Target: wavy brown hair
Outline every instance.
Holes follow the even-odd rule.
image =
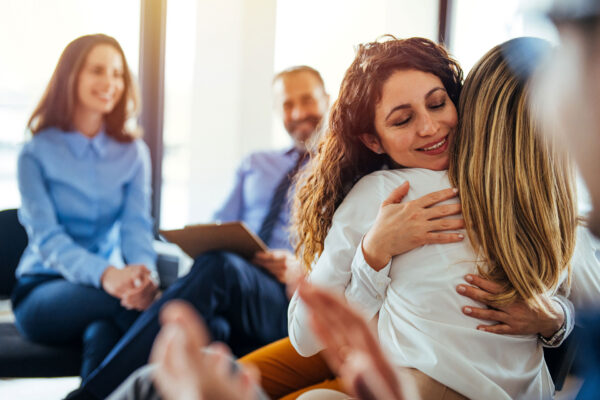
[[[141,131],[137,126],[127,129],[126,122],[131,118],[136,115],[139,107],[139,96],[123,51],[116,39],[103,34],[84,35],[69,43],[63,51],[42,97],[28,121],[28,127],[34,135],[49,127],[56,127],[66,132],[73,129],[72,123],[77,102],[77,89],[79,75],[91,50],[97,45],[104,44],[112,46],[120,53],[123,63],[124,92],[112,111],[104,116],[104,126],[106,133],[118,141],[125,142],[131,141],[140,135]]]
[[[317,150],[298,179],[293,209],[292,224],[296,253],[307,269],[322,252],[325,237],[330,227],[334,212],[355,182],[365,175],[382,168],[389,160],[386,154],[376,154],[365,147],[358,137],[365,133],[377,134],[374,124],[376,104],[380,101],[383,85],[394,72],[401,70],[417,70],[433,74],[440,78],[451,100],[457,105],[462,83],[462,70],[456,61],[451,58],[443,47],[423,38],[397,39],[389,35],[382,40],[359,45],[354,60],[346,72],[341,85],[339,96],[331,110],[327,130],[317,145]]]
[[[492,296],[493,304],[500,306],[522,298],[536,309],[547,310],[536,295],[556,288],[564,271],[570,272],[570,261],[575,245],[575,230],[577,223],[576,200],[571,165],[566,153],[557,147],[553,140],[542,135],[537,121],[533,116],[529,96],[529,86],[525,78],[510,67],[505,54],[527,43],[546,43],[539,39],[519,38],[494,47],[474,66],[465,81],[459,104],[460,121],[449,151],[449,177],[452,184],[459,189],[462,211],[468,236],[478,256],[479,273],[504,287],[503,293]]]

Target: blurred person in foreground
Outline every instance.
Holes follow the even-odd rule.
[[[175,301],[165,306],[161,313],[162,329],[153,347],[151,362],[155,364],[153,375],[159,393],[137,395],[130,389],[129,396],[117,393],[111,399],[133,399],[137,398],[175,400],[213,400],[222,399],[257,400],[266,398],[258,387],[260,379],[258,372],[252,366],[246,365],[232,369],[229,350],[221,343],[210,343],[205,326],[191,306]],[[365,400],[382,399],[418,399],[410,377],[399,376],[383,354],[375,334],[359,312],[354,310],[342,299],[322,289],[303,282],[298,290],[312,312],[311,326],[328,349],[323,355],[331,367],[340,377],[346,391],[354,397]],[[311,399],[324,394],[338,398],[347,398],[346,394],[341,395],[324,389],[299,396],[299,399]],[[144,385],[139,391],[154,390]]]
[[[553,56],[539,72],[536,83],[537,95],[534,100],[540,110],[540,117],[548,132],[559,138],[573,155],[591,196],[592,210],[587,217],[587,225],[598,239],[600,235],[600,157],[600,0],[556,0],[548,14],[558,29],[561,42]],[[600,303],[592,300],[579,305],[577,312],[577,323],[582,326],[576,337],[578,350],[575,366],[577,371],[584,379],[584,383],[578,395],[577,399],[596,399],[600,390]],[[591,285],[598,281],[599,270],[590,271],[588,278],[581,281],[580,285]],[[596,257],[600,257],[599,242],[595,241]]]

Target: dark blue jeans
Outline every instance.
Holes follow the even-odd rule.
[[[287,335],[287,309],[288,301],[284,286],[271,275],[260,268],[252,265],[236,255],[220,252],[211,252],[197,258],[189,274],[181,278],[165,291],[160,299],[141,315],[97,369],[82,384],[82,391],[97,398],[104,398],[110,393],[133,372],[147,362],[153,342],[159,330],[158,314],[165,303],[173,299],[181,299],[191,303],[205,320],[213,339],[223,341],[229,345],[235,355],[240,356]]]
[[[600,310],[597,309],[593,310],[577,310],[577,323],[580,329],[576,329],[572,335],[575,335],[573,339],[577,343],[576,356],[572,373],[584,380],[583,386],[580,389],[576,398],[578,400],[586,400],[597,399],[600,392]]]
[[[127,310],[120,305],[120,301],[100,289],[69,282],[60,277],[34,275],[22,277],[18,282],[13,293],[13,307],[17,328],[24,337],[32,341],[52,345],[82,345],[83,355],[81,370],[82,379],[86,378],[100,363],[136,319],[139,313]]]

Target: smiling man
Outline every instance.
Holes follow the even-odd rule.
[[[319,73],[311,67],[305,66],[300,66],[287,69],[279,73],[274,77],[273,84],[275,107],[280,114],[285,128],[294,141],[298,150],[305,151],[305,143],[312,138],[323,118],[328,107],[329,97],[325,91],[324,83]]]
[[[223,252],[212,252],[198,256],[190,273],[173,284],[136,322],[101,364],[82,385],[80,389],[70,395],[70,399],[87,399],[104,398],[135,370],[147,362],[153,341],[159,330],[158,315],[163,303],[173,299],[183,299],[192,304],[206,322],[212,338],[227,343],[237,357],[287,335],[287,311],[288,301],[285,290],[286,280],[300,267],[292,252],[288,229],[292,178],[306,160],[307,144],[317,133],[328,107],[329,99],[319,72],[308,66],[297,66],[278,73],[273,80],[274,105],[294,143],[290,148],[277,151],[264,151],[251,154],[243,160],[237,170],[233,187],[223,205],[214,215],[214,219],[222,221],[243,221],[273,250],[257,253],[251,263],[234,254]]]

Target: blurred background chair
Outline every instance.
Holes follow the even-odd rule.
[[[0,301],[2,305],[0,309],[0,377],[5,378],[28,377],[49,377],[78,376],[81,364],[81,348],[77,346],[49,346],[31,342],[22,337],[17,330],[14,324],[10,306],[10,297],[16,282],[15,271],[28,241],[26,232],[19,222],[17,215],[17,209],[0,210]],[[159,253],[157,266],[162,288],[166,288],[177,279],[179,267],[179,259],[178,255]]]
[[[77,347],[69,347],[47,346],[31,342],[23,338],[17,330],[13,322],[7,321],[10,317],[8,302],[16,281],[15,272],[22,254],[28,242],[26,232],[19,222],[16,209],[0,211],[0,298],[5,302],[4,306],[6,317],[4,322],[0,322],[0,377],[46,377],[75,376],[79,375],[81,360],[81,349]]]

